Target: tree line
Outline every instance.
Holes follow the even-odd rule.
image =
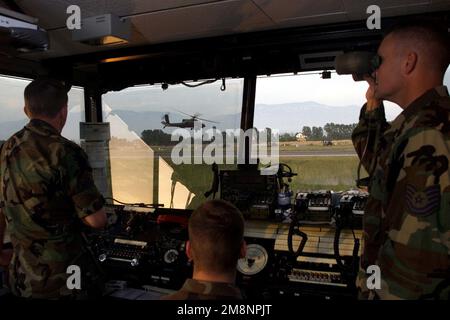
[[[339,140],[351,139],[351,135],[357,124],[343,124],[327,123],[324,127],[308,126],[303,126],[301,133],[303,134],[307,141]],[[171,135],[160,129],[153,130],[145,130],[141,132],[141,137],[144,142],[151,146],[165,146],[176,145],[179,141],[171,141]],[[279,142],[291,141],[295,141],[297,133],[284,133],[279,136]],[[224,140],[226,142],[226,132],[222,132]]]
[[[308,126],[303,126],[301,132],[304,137],[307,141],[337,140],[341,140],[350,139],[353,131],[357,125],[357,123],[351,124],[343,124],[327,123],[324,127]],[[291,133],[283,133],[280,137],[280,142],[287,141],[295,141],[297,134]]]
[[[141,132],[141,138],[147,145],[152,146],[170,146],[178,144],[180,140],[171,141],[171,134],[166,133],[160,129],[156,129],[154,130],[145,130]],[[224,131],[222,132],[223,142],[228,141],[234,141],[235,137],[230,133]],[[202,141],[202,143],[208,143],[208,141]]]

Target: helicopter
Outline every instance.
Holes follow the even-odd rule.
[[[163,128],[169,127],[188,128],[193,129],[196,121],[205,121],[213,123],[219,123],[217,122],[205,119],[198,117],[201,115],[197,113],[193,115],[188,114],[177,110],[179,112],[183,114],[192,117],[188,119],[182,119],[182,121],[180,122],[175,123],[171,123],[169,118],[169,114],[165,114],[162,121],[161,122],[164,126]],[[201,127],[204,128],[206,124],[202,123],[201,122]]]

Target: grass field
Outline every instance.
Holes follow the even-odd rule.
[[[288,151],[302,151],[341,152],[347,152],[351,153],[355,151],[351,140],[340,140],[338,141],[333,141],[333,146],[324,146],[322,141],[311,141],[299,142],[295,141],[291,142],[279,142],[279,152]],[[153,149],[166,154],[170,154],[173,147],[169,146],[152,146]]]
[[[355,187],[355,182],[357,175],[357,169],[359,161],[356,156],[346,156],[328,157],[313,156],[309,157],[281,157],[280,162],[289,165],[292,170],[299,175],[293,177],[290,186],[293,191],[301,190],[303,191],[325,189],[337,191],[347,190]],[[177,179],[191,189],[196,193],[205,191],[210,188],[212,181],[212,172],[210,166],[202,164],[203,165],[182,165],[174,166]],[[234,169],[237,166],[229,165],[220,165],[219,170]],[[361,175],[365,176],[365,171],[362,171]]]
[[[316,151],[339,152],[354,152],[354,148],[351,140],[341,140],[339,141],[333,141],[333,146],[324,146],[322,141],[288,142],[279,142],[279,151]]]
[[[347,190],[355,187],[355,181],[357,174],[358,160],[356,156],[310,156],[306,157],[281,157],[279,162],[286,163],[299,175],[292,178],[290,185],[294,192],[299,190],[303,191],[324,189],[338,191]],[[147,202],[147,198],[151,198],[152,190],[147,189],[159,186],[149,182],[153,179],[152,167],[151,163],[155,159],[147,158],[122,158],[111,159],[112,167],[114,197],[123,201],[140,202]],[[194,208],[205,200],[203,194],[210,189],[213,177],[211,166],[206,164],[192,165],[175,165],[170,161],[170,157],[164,157],[174,171],[169,179],[181,183],[195,195],[188,207]],[[220,165],[219,170],[235,169],[237,165]]]
[[[357,169],[359,161],[356,156],[344,156],[330,157],[312,156],[310,157],[281,157],[280,162],[285,163],[291,167],[294,172],[298,173],[298,176],[295,176],[290,184],[293,191],[302,190],[312,190],[325,189],[337,191],[342,190],[347,190],[355,187],[355,182],[357,175]],[[361,175],[365,176],[365,171],[362,171]]]

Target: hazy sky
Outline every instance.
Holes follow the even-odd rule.
[[[293,76],[278,76],[259,78],[257,88],[256,103],[268,103],[266,104],[297,102],[302,101],[313,101],[327,105],[338,106],[359,105],[365,101],[365,93],[368,86],[365,81],[357,82],[353,81],[352,77],[348,75],[339,75],[332,73],[331,79],[321,79],[320,74],[308,74]],[[444,83],[450,87],[450,68],[446,72]]]
[[[331,79],[322,79],[320,74],[310,74],[306,73],[294,76],[283,76],[263,77],[258,79],[256,98],[256,103],[266,104],[285,103],[307,101],[312,101],[331,106],[337,106],[362,105],[365,101],[365,95],[368,85],[365,81],[355,82],[350,75],[339,75],[332,73]],[[399,106],[391,102],[385,101],[386,115],[389,121],[394,119],[402,110]],[[450,88],[450,66],[444,76],[444,84]]]
[[[180,117],[187,117],[177,112],[178,111],[190,114],[199,113],[207,118],[212,116],[232,114],[239,114],[242,107],[243,83],[243,79],[227,79],[225,92],[220,90],[222,83],[219,81],[193,88],[189,88],[183,85],[170,85],[167,90],[162,90],[161,85],[132,87],[116,92],[109,92],[103,96],[103,101],[114,110],[141,111],[158,111],[162,115],[166,113],[173,113]],[[197,82],[189,84],[199,84]]]
[[[24,101],[23,95],[25,88],[30,81],[28,80],[0,76],[0,122],[17,121],[25,118],[26,117],[23,111]],[[73,87],[69,92],[69,107],[71,108],[83,102],[83,90],[79,88]]]
[[[256,103],[266,104],[298,102],[305,101],[313,101],[322,104],[336,107],[353,105],[362,106],[365,101],[365,93],[368,86],[365,81],[355,82],[350,75],[339,75],[332,73],[331,79],[322,79],[320,74],[301,74],[294,76],[280,76],[259,78],[258,81],[256,97]],[[389,121],[394,119],[401,111],[401,108],[390,102],[385,103],[387,117]]]

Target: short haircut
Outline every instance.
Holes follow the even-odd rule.
[[[26,106],[33,116],[43,116],[52,118],[56,116],[61,109],[67,104],[68,100],[67,90],[61,81],[48,78],[38,78],[27,85],[24,91],[24,97]]]
[[[203,270],[216,273],[229,272],[236,269],[237,260],[239,259],[241,247],[243,242],[244,224],[244,220],[242,214],[234,205],[222,200],[212,200],[204,203],[194,211],[189,220],[189,237],[194,257],[194,262],[199,270]]]
[[[444,74],[448,67],[450,62],[450,44],[448,28],[441,23],[440,22],[422,18],[423,19],[410,19],[399,22],[392,26],[388,31],[385,36],[392,34],[403,41],[408,41],[415,46],[421,48],[423,53],[427,55],[432,61],[437,70]]]

